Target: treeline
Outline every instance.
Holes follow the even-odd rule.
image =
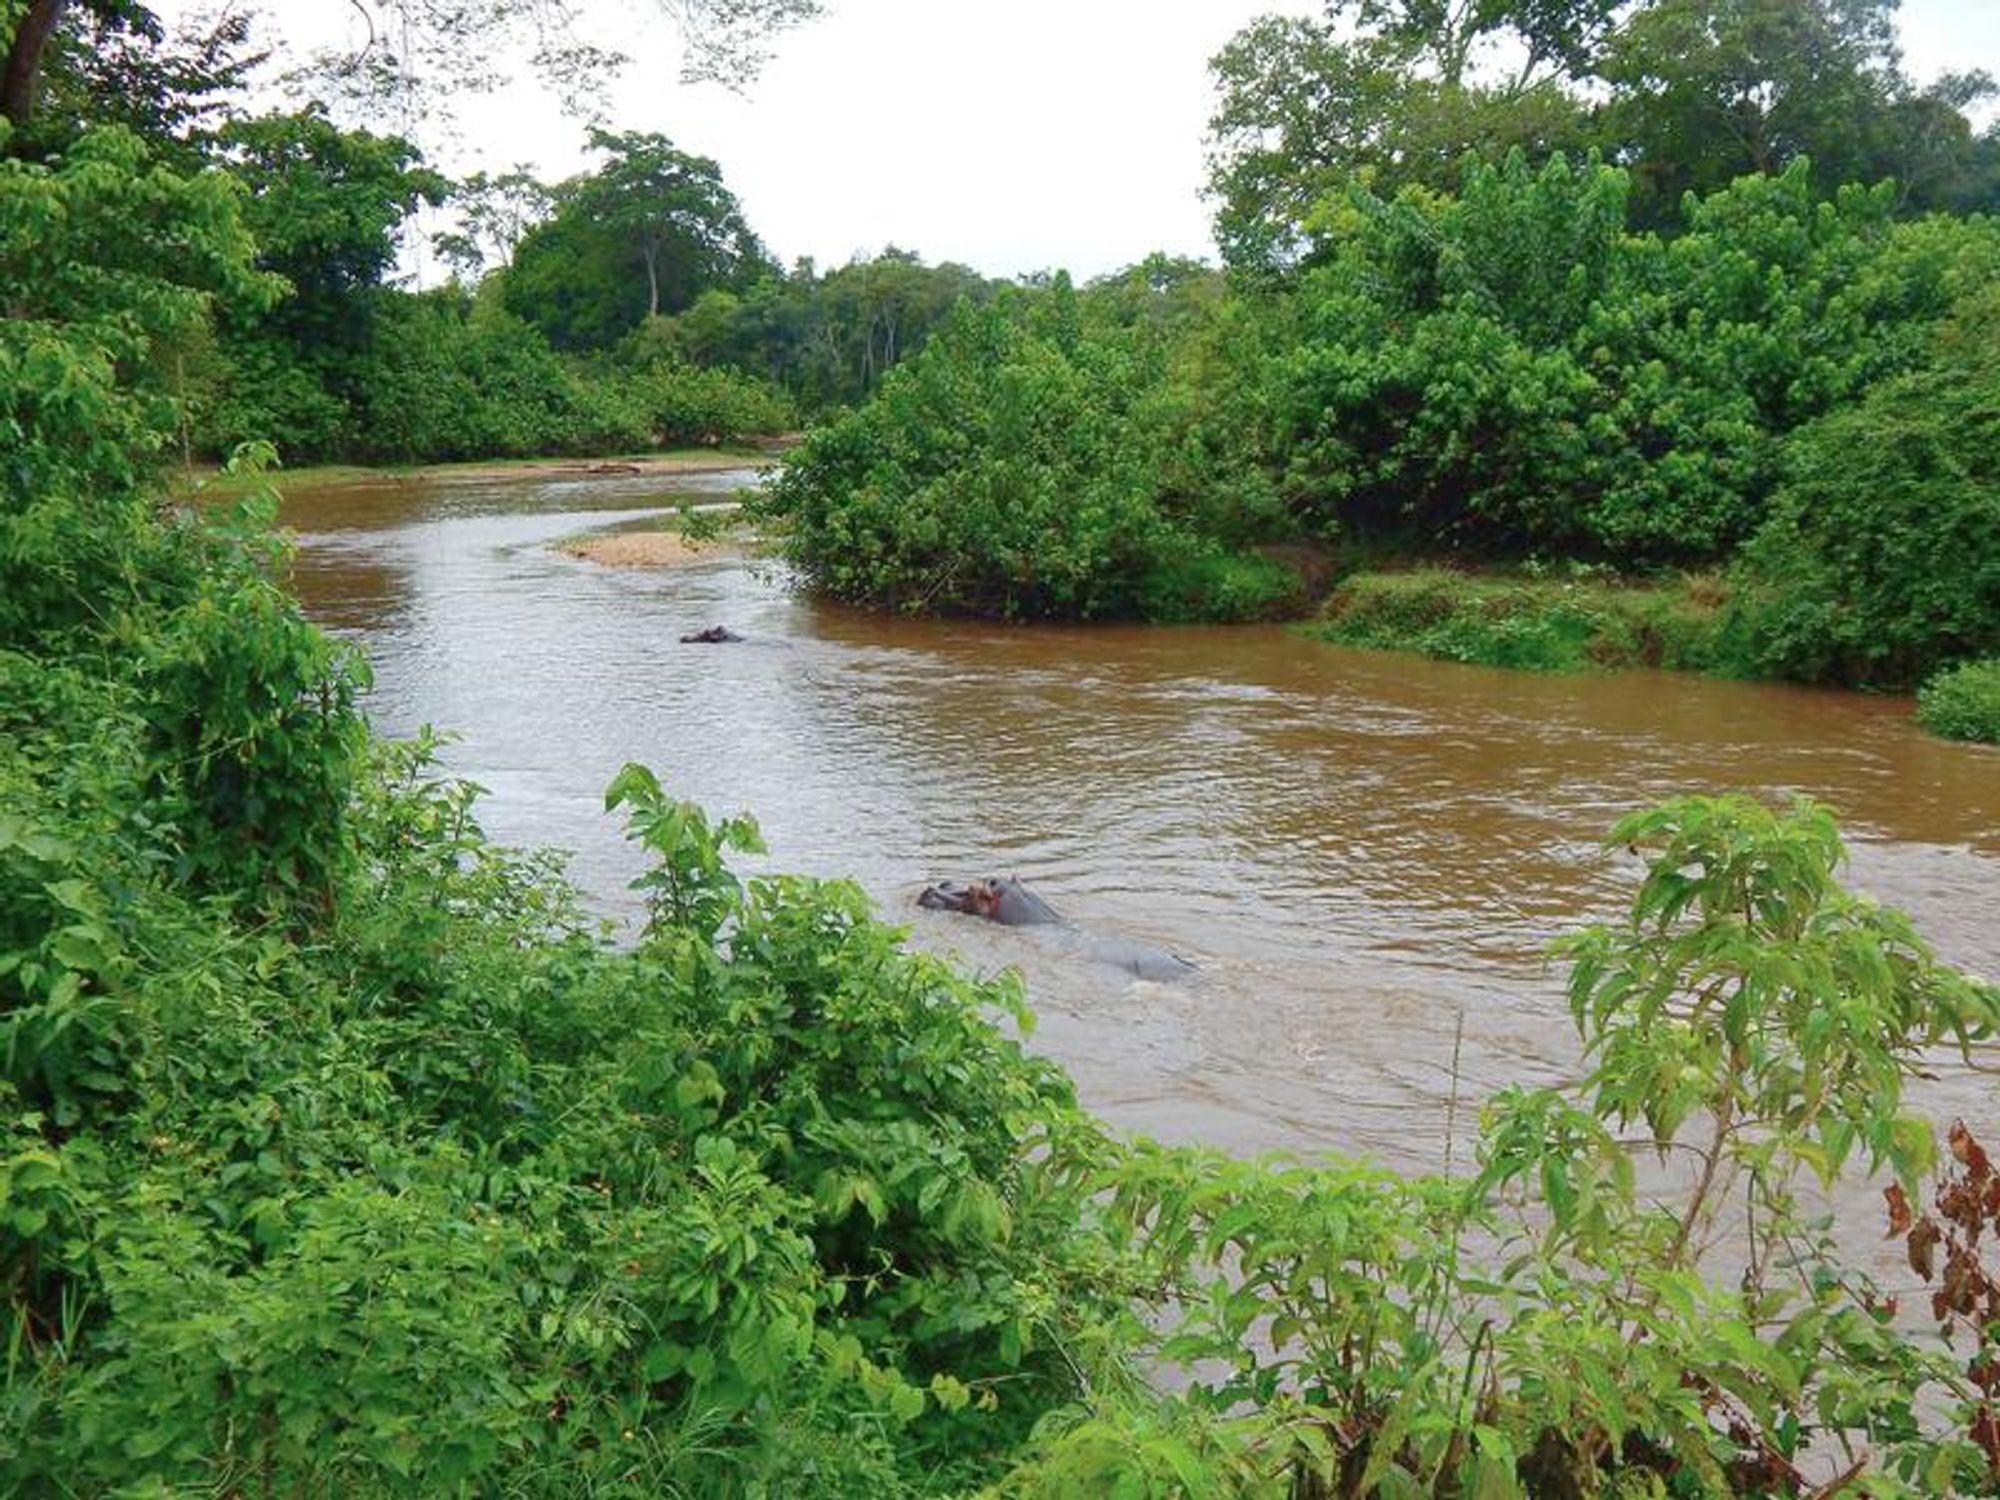
[[[1470,62],[1446,89],[1418,6],[1365,6],[1360,36],[1342,39],[1315,22],[1260,22],[1224,52],[1215,183],[1230,274],[1149,279],[1144,270],[1079,291],[1027,289],[961,321],[887,382],[875,403],[817,433],[789,467],[775,500],[796,560],[822,588],[874,603],[1028,616],[1251,617],[1287,607],[1270,565],[1307,544],[1344,567],[1414,558],[1464,565],[1719,570],[1726,603],[1705,658],[1714,670],[1907,688],[1943,665],[2000,651],[2000,501],[1991,440],[2000,226],[1947,208],[1984,202],[1994,134],[1976,135],[1938,90],[1918,94],[1896,69],[1886,5],[1789,0],[1747,31],[1748,0],[1663,0],[1602,15],[1589,55],[1619,68],[1698,11],[1737,49],[1726,81],[1695,51],[1659,58],[1690,73],[1592,105],[1558,91],[1573,121],[1621,119],[1631,139],[1577,153],[1515,140],[1496,156],[1489,109],[1526,110],[1548,90],[1480,83]],[[1401,147],[1377,157],[1377,131],[1307,140],[1306,124],[1357,85],[1354,69],[1402,80],[1377,122],[1404,131],[1458,123],[1448,176]],[[1922,118],[1931,144],[1958,143],[1921,181],[1829,182],[1885,162],[1847,137]],[[1726,106],[1770,148],[1753,164],[1704,145],[1695,125]],[[1313,109],[1252,154],[1241,135],[1256,103]],[[1244,237],[1231,229],[1252,177],[1284,233]],[[1686,194],[1660,198],[1665,140],[1688,145]],[[1557,46],[1494,12],[1481,43]],[[1010,402],[1061,417],[1007,419]]]
[[[522,171],[452,183],[426,165],[414,144],[393,135],[338,125],[316,104],[292,113],[244,114],[239,101],[265,61],[246,19],[232,14],[205,28],[171,35],[142,7],[61,7],[37,110],[16,139],[19,156],[59,162],[88,125],[114,122],[134,133],[160,168],[215,172],[238,184],[263,277],[223,304],[213,325],[171,354],[182,450],[220,458],[245,441],[273,442],[287,461],[391,462],[628,451],[786,431],[814,413],[868,396],[885,370],[916,349],[959,297],[984,297],[988,284],[963,266],[930,266],[898,249],[822,273],[809,262],[781,269],[750,230],[716,163],[682,152],[657,134],[592,132],[597,167],[564,184],[541,184]],[[443,211],[453,227],[436,235],[430,253],[454,273],[446,286],[414,293],[397,284],[418,214]]]
[[[1426,0],[1329,0],[1321,17],[1267,17],[1245,28],[1213,61],[1219,101],[1211,123],[1211,162],[1218,237],[1231,264],[1265,275],[1312,259],[1337,224],[1322,224],[1316,210],[1359,178],[1387,198],[1408,185],[1455,193],[1467,151],[1496,162],[1517,148],[1534,160],[1597,153],[1629,170],[1632,224],[1671,232],[1684,222],[1684,196],[1717,192],[1742,175],[1779,173],[1804,160],[1816,195],[1830,199],[1845,184],[1891,181],[1900,213],[1987,212],[2000,205],[2000,131],[1975,128],[1971,115],[1996,94],[1991,75],[1967,69],[1919,86],[1905,73],[1897,40],[1897,0],[1540,0],[1533,4],[1436,4]]]

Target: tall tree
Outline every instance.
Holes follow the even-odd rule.
[[[44,60],[71,0],[6,0],[0,7],[0,28],[6,32],[4,67],[0,67],[0,113],[17,131],[26,125],[32,117],[37,102]]]
[[[566,347],[608,347],[648,318],[683,310],[710,286],[743,284],[770,266],[714,161],[679,151],[664,135],[591,131],[591,146],[606,157],[601,169],[562,185],[555,215],[521,239],[505,286],[508,305]]]
[[[1387,191],[1411,182],[1446,188],[1456,182],[1462,156],[1473,151],[1498,159],[1517,147],[1536,157],[1584,143],[1588,118],[1582,102],[1567,86],[1588,73],[1622,0],[1332,0],[1319,18],[1265,17],[1238,34],[1211,63],[1221,98],[1210,124],[1210,184],[1225,259],[1238,268],[1273,270],[1292,263],[1308,248],[1307,221],[1313,204],[1348,180],[1360,176]]]
[[[300,343],[357,343],[367,323],[357,299],[381,282],[396,260],[398,229],[419,204],[441,202],[447,186],[443,178],[422,166],[416,148],[401,138],[338,128],[316,108],[299,113],[230,121],[217,136],[217,147],[232,174],[250,190],[243,215],[259,247],[258,265],[284,277],[293,290],[272,316]]]
[[[459,217],[456,229],[434,236],[433,247],[461,277],[475,281],[483,271],[510,264],[517,246],[527,233],[549,217],[556,203],[555,191],[535,178],[529,166],[519,164],[509,172],[493,175],[476,172],[454,186],[448,201]]]
[[[1871,181],[1918,163],[1909,146],[1942,123],[1915,102],[1922,98],[1902,72],[1894,27],[1898,0],[1650,0],[1609,41],[1599,71],[1610,92],[1603,112],[1604,142],[1636,175],[1641,213],[1654,221],[1675,221],[1683,193],[1714,191],[1741,174],[1780,172],[1800,157],[1811,159],[1815,184],[1825,193],[1848,181]],[[1947,95],[1934,95],[1929,105],[1950,107]]]

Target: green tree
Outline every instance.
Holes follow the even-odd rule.
[[[229,120],[217,134],[214,149],[232,177],[249,190],[243,216],[257,242],[259,267],[282,277],[288,292],[275,306],[223,306],[218,329],[218,353],[204,397],[203,435],[221,451],[250,439],[277,441],[288,459],[330,457],[346,441],[372,356],[383,281],[395,264],[400,226],[417,205],[443,197],[445,180],[422,166],[416,148],[400,138],[338,128],[315,108],[300,113]]]
[[[1689,202],[1675,239],[1625,229],[1629,176],[1619,167],[1555,159],[1537,169],[1517,155],[1498,167],[1472,164],[1456,199],[1409,187],[1389,202],[1357,188],[1326,217],[1326,251],[1293,296],[1301,333],[1281,357],[1275,404],[1286,485],[1304,513],[1363,535],[1488,557],[1534,552],[1609,557],[1624,563],[1725,559],[1762,521],[1779,478],[1782,442],[1795,428],[1855,400],[1876,381],[1924,361],[1924,336],[1965,289],[1993,277],[1994,229],[1985,220],[1896,222],[1891,188],[1847,188],[1831,203],[1815,196],[1805,162]]]
[[[556,202],[554,191],[535,178],[528,166],[520,165],[500,175],[476,172],[451,187],[448,202],[459,218],[456,229],[434,236],[433,248],[463,279],[476,280],[484,271],[508,266],[522,237],[548,217]]]
[[[679,151],[663,135],[591,131],[590,144],[607,157],[602,168],[561,186],[554,215],[521,238],[505,283],[508,306],[543,329],[560,348],[607,348],[649,317],[683,310],[710,286],[746,283],[769,266],[716,162]]]
[[[1210,194],[1217,206],[1217,237],[1232,266],[1268,270],[1294,263],[1310,246],[1309,222],[1314,205],[1358,176],[1386,194],[1413,182],[1441,188],[1454,184],[1467,151],[1497,159],[1516,147],[1535,157],[1585,144],[1585,112],[1566,85],[1585,76],[1614,11],[1616,0],[1546,0],[1530,5],[1495,4],[1488,0],[1331,0],[1321,18],[1264,17],[1237,35],[1211,63],[1221,100],[1210,123]]]
[[[1925,363],[1797,432],[1788,445],[1786,475],[1771,521],[1747,548],[1738,572],[1740,620],[1764,669],[1789,676],[1910,688],[1942,666],[2000,654],[2000,377],[2000,295],[1990,285],[1969,297],[1934,335],[1934,347]]]
[[[396,262],[399,228],[420,204],[443,202],[448,183],[423,165],[417,148],[404,139],[337,127],[316,107],[299,113],[230,120],[216,136],[218,156],[248,191],[245,219],[258,244],[260,266],[284,277],[292,290],[274,322],[309,355],[313,346],[363,342],[366,333],[364,293],[380,284]]]
[[[1654,222],[1672,220],[1684,192],[1713,192],[1743,173],[1777,173],[1801,158],[1811,159],[1814,184],[1828,195],[1844,183],[1903,177],[1910,206],[1920,209],[1949,203],[1962,192],[1974,144],[1962,111],[1991,91],[1989,80],[1963,75],[1919,92],[1902,72],[1895,37],[1896,0],[1650,0],[1609,37],[1599,71],[1610,92],[1601,123],[1603,142],[1634,171],[1642,212]]]
[[[252,43],[250,16],[234,11],[186,19],[170,32],[149,8],[132,0],[88,0],[61,12],[61,21],[49,35],[32,96],[19,102],[16,148],[44,152],[58,148],[88,124],[125,126],[145,140],[156,155],[186,169],[201,159],[200,135],[235,100],[268,53]]]

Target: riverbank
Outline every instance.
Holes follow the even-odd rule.
[[[1586,673],[1639,669],[1683,671],[1731,679],[1771,678],[1756,658],[1724,577],[1703,572],[1638,583],[1603,570],[1573,568],[1558,576],[1469,572],[1427,565],[1402,571],[1368,571],[1350,575],[1329,594],[1317,618],[1299,628],[1313,638],[1348,647],[1412,652],[1444,661],[1539,672]],[[1974,660],[1936,675],[1913,700],[1918,724],[1941,738],[2000,744],[2000,663]]]
[[[669,450],[586,459],[563,457],[469,461],[405,466],[320,465],[275,470],[259,476],[231,476],[214,467],[193,469],[182,491],[220,499],[239,495],[268,482],[279,488],[319,488],[359,483],[505,480],[561,477],[596,478],[667,476],[722,472],[775,462],[796,439],[784,434],[751,444]]]
[[[1352,647],[1412,651],[1441,660],[1543,672],[1586,672],[1639,668],[1691,671],[1726,677],[1750,676],[1749,664],[1732,656],[1727,585],[1714,574],[1691,574],[1663,581],[1633,582],[1596,570],[1576,570],[1560,576],[1461,572],[1440,567],[1421,567],[1403,571],[1362,572],[1348,577],[1331,592],[1317,619],[1301,628],[1315,638]]]

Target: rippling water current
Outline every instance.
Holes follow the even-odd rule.
[[[1439,1166],[1456,1072],[1461,1149],[1478,1098],[1500,1085],[1570,1077],[1578,1050],[1542,947],[1555,935],[1624,907],[1637,862],[1597,843],[1617,814],[1681,791],[1733,789],[1822,798],[1843,816],[1856,886],[1907,911],[1947,959],[2000,976],[2000,752],[1942,744],[1915,731],[1905,701],[1668,675],[1538,677],[1323,647],[1273,628],[1035,628],[878,618],[808,601],[767,568],[725,554],[658,571],[616,571],[562,555],[551,543],[686,502],[722,501],[748,474],[697,477],[374,482],[294,492],[284,517],[301,535],[296,584],[315,617],[364,644],[377,672],[371,712],[391,734],[429,722],[461,732],[451,763],[491,790],[483,822],[499,839],[573,849],[575,876],[609,909],[630,909],[623,885],[638,870],[600,796],[621,763],[637,759],[713,811],[753,810],[771,845],[768,867],[856,878],[915,939],[987,970],[1018,963],[1042,1021],[1034,1042],[1069,1066],[1087,1103],[1119,1126],[1232,1149],[1337,1148],[1407,1169]],[[914,907],[925,882],[1017,873],[1078,924],[1162,943],[1201,965],[1198,982],[1172,988],[1132,981],[1044,939]],[[1924,1091],[1926,1105],[2000,1130],[2000,1087],[1955,1064]],[[718,622],[755,639],[749,646],[679,646],[677,636]]]

